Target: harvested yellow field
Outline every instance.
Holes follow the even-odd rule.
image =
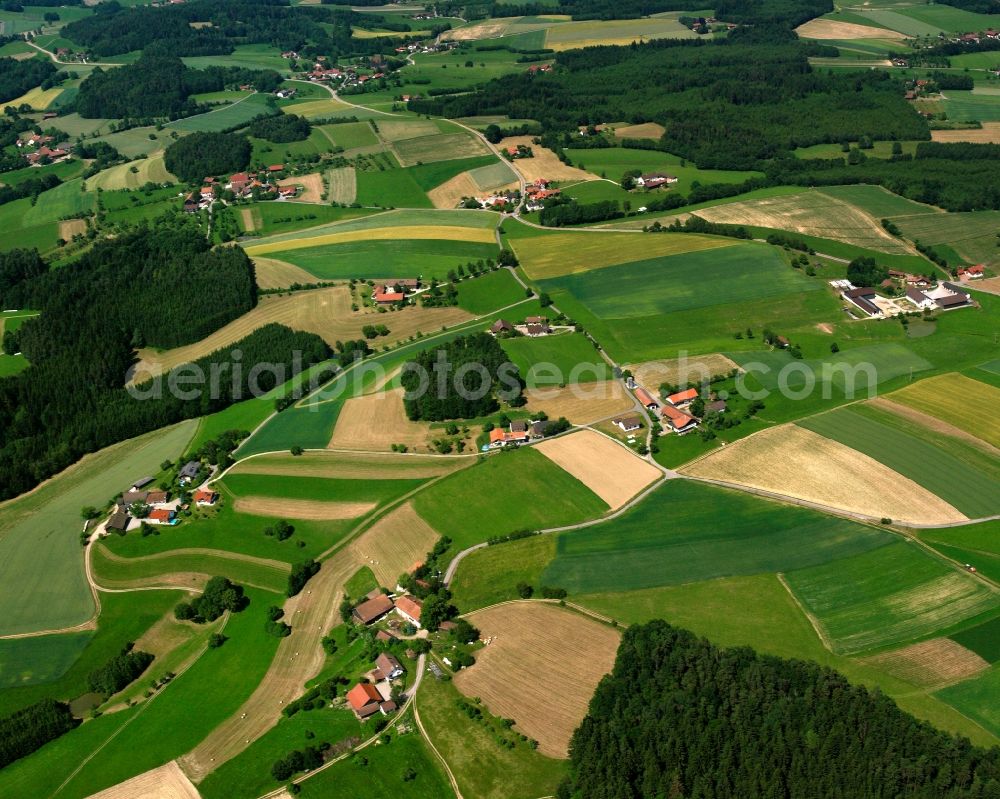
[[[524,408],[530,412],[543,411],[552,419],[564,417],[574,424],[579,425],[589,424],[635,408],[633,399],[616,380],[585,384],[577,384],[560,388],[529,389],[524,392],[528,402]]]
[[[311,203],[319,203],[323,202],[323,195],[325,191],[323,176],[318,173],[310,173],[312,174],[284,178],[278,182],[278,186],[297,186],[301,188],[300,194],[295,198],[297,201]]]
[[[452,240],[482,243],[494,243],[495,237],[493,229],[440,225],[419,226],[415,225],[403,225],[394,227],[364,229],[324,234],[316,236],[299,238],[249,246],[245,249],[251,257],[278,252],[359,241],[419,239],[426,240]]]
[[[976,281],[976,287],[977,289],[988,293],[1000,295],[1000,277],[996,277],[992,278],[982,279]]]
[[[427,192],[428,197],[436,208],[448,209],[458,207],[463,198],[472,197],[480,194],[480,189],[468,171],[456,176]]]
[[[652,258],[710,249],[734,246],[737,241],[695,234],[663,233],[652,236],[638,233],[566,231],[511,240],[510,243],[528,276],[533,279],[547,279]]]
[[[259,516],[279,518],[309,520],[339,520],[359,518],[375,508],[375,503],[305,500],[300,500],[276,497],[240,497],[235,500],[234,509],[238,512]]]
[[[913,423],[917,429],[923,428],[956,438],[996,458],[1000,458],[1000,449],[948,422],[892,400],[886,397],[878,397],[867,403],[907,419]]]
[[[327,99],[313,100],[301,103],[296,103],[290,106],[285,107],[287,113],[291,113],[308,118],[326,118],[336,113],[351,109],[351,106],[337,99],[331,97]]]
[[[632,372],[637,383],[655,394],[661,384],[666,383],[673,385],[685,385],[689,382],[701,382],[713,376],[727,374],[733,369],[739,368],[735,362],[722,354],[717,353],[681,359],[665,359],[624,366],[623,368]]]
[[[258,209],[240,209],[239,213],[242,226],[245,232],[254,232],[257,228],[257,218],[258,214],[253,213]]]
[[[933,141],[954,143],[959,142],[982,143],[1000,143],[1000,122],[983,122],[981,129],[941,130],[931,130],[931,136]]]
[[[796,31],[802,38],[826,40],[875,39],[900,40],[907,38],[904,34],[893,30],[846,22],[841,22],[829,19],[817,18],[809,21],[798,27]]]
[[[349,204],[355,202],[357,186],[355,167],[343,167],[327,171],[328,191],[328,201]]]
[[[263,289],[289,287],[295,283],[308,284],[316,281],[316,277],[302,268],[284,261],[259,256],[253,258],[256,270],[256,278],[258,286]],[[244,209],[241,213],[246,214],[251,212]]]
[[[229,474],[262,474],[280,476],[289,476],[376,480],[432,478],[442,476],[470,464],[470,460],[439,456],[419,456],[390,453],[362,453],[309,451],[300,456],[293,456],[286,454],[271,454],[254,457],[238,463]]]
[[[200,794],[174,760],[165,765],[146,772],[117,785],[92,795],[88,799],[200,799]]]
[[[87,227],[86,220],[82,219],[74,219],[70,220],[64,220],[59,222],[59,237],[66,241],[70,241],[74,235],[84,235],[87,231]]]
[[[711,222],[762,227],[793,231],[807,235],[827,238],[888,253],[904,254],[910,252],[906,245],[886,232],[878,220],[855,206],[820,191],[804,191],[796,194],[719,205],[698,210],[694,214]]]
[[[920,381],[888,395],[889,399],[947,421],[954,426],[995,446],[1000,446],[1000,416],[995,411],[1000,405],[1000,389],[956,373],[949,373]]]
[[[937,638],[867,658],[866,662],[897,677],[917,685],[930,687],[947,685],[973,676],[989,668],[989,663],[977,654],[948,638]]]
[[[139,350],[140,362],[136,369],[136,382],[141,382],[143,376],[154,376],[184,363],[195,360],[219,349],[233,344],[266,324],[279,323],[296,330],[315,333],[331,344],[338,340],[357,339],[363,335],[362,327],[375,321],[388,326],[390,333],[379,341],[387,345],[406,339],[418,332],[428,332],[469,320],[473,315],[457,307],[431,308],[411,306],[385,314],[378,314],[372,310],[352,311],[349,287],[343,286],[297,292],[284,296],[269,295],[261,298],[257,307],[194,344],[163,351]],[[315,277],[309,275],[307,282],[315,281]]]
[[[106,190],[137,189],[151,182],[159,184],[176,182],[176,178],[166,169],[163,151],[160,151],[146,158],[115,166],[102,171],[92,178],[88,179],[88,187]]]
[[[751,487],[849,512],[913,523],[943,523],[966,520],[966,516],[927,490],[873,459],[844,445],[792,424],[783,424],[730,444],[680,470],[687,475]]]
[[[568,435],[541,442],[537,447],[540,452],[581,482],[602,499],[614,510],[622,506],[645,488],[662,476],[662,472],[621,444],[593,430],[581,430]]]
[[[519,17],[497,18],[484,22],[448,31],[441,36],[442,40],[463,41],[469,41],[481,39],[490,39],[503,36],[511,24],[517,21]]]
[[[356,553],[371,569],[380,585],[392,588],[402,573],[411,571],[416,563],[421,562],[441,536],[417,514],[410,503],[405,503],[380,519],[351,545]]]
[[[665,132],[665,128],[661,124],[649,122],[651,123],[645,123],[620,127],[614,129],[614,135],[618,138],[647,139],[660,139]]]
[[[521,174],[529,182],[541,179],[552,181],[582,181],[598,179],[597,175],[562,163],[553,151],[533,143],[533,136],[516,136],[504,138],[498,146],[502,148],[523,145],[532,149],[533,153],[533,158],[518,159],[512,163],[513,169]]]
[[[405,444],[411,449],[425,446],[430,438],[430,431],[427,425],[410,421],[406,416],[403,404],[403,388],[347,399],[337,419],[329,449],[389,450],[393,444]]]
[[[40,87],[35,87],[20,97],[2,104],[3,107],[11,107],[18,108],[25,103],[34,109],[42,111],[47,109],[63,91],[63,87],[56,87],[48,89],[43,89]]]
[[[466,696],[480,698],[494,715],[514,719],[519,732],[538,741],[538,751],[550,757],[567,758],[570,736],[586,715],[589,703],[600,679],[612,670],[620,636],[614,628],[550,603],[534,602],[512,602],[468,614],[467,619],[480,630],[482,639],[490,643],[476,653],[476,664],[455,674],[454,684]]]

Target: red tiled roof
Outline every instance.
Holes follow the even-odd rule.
[[[168,509],[154,509],[149,514],[149,518],[158,522],[169,522],[173,516],[175,512]]]
[[[664,419],[668,420],[675,429],[680,429],[690,424],[696,420],[693,417],[669,405],[662,407],[661,415]]]
[[[671,395],[667,397],[667,401],[672,405],[678,405],[679,403],[691,401],[696,398],[698,394],[697,389],[693,388],[689,388]]]
[[[420,619],[422,607],[420,601],[407,595],[397,599],[395,604],[398,609],[412,619],[419,621]]]
[[[639,402],[646,406],[653,404],[658,404],[649,393],[642,388],[640,387],[635,389],[635,395]]]
[[[215,502],[218,497],[217,492],[200,489],[195,492],[193,498],[195,502],[204,502],[211,503]]]
[[[358,711],[362,710],[365,706],[373,702],[380,703],[383,699],[374,686],[369,683],[358,683],[347,693],[346,697],[353,710]]]
[[[490,442],[493,443],[505,440],[506,435],[505,431],[501,428],[495,428],[489,433]]]

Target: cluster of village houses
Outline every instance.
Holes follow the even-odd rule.
[[[906,286],[905,295],[898,297],[884,297],[871,287],[855,287],[849,280],[835,280],[829,282],[847,303],[866,318],[886,318],[917,311],[930,310],[944,311],[973,306],[974,302],[970,294],[954,282],[942,281],[936,285],[924,276],[892,271],[889,276],[881,285],[881,289],[890,290],[902,285]],[[961,280],[981,279],[985,273],[981,264],[959,270]]]
[[[346,694],[347,703],[358,719],[362,720],[379,713],[387,715],[396,711],[398,707],[393,697],[394,689],[406,671],[398,659],[390,652],[383,652],[376,658],[373,669],[366,673],[363,680],[355,684]],[[353,619],[359,624],[369,626],[381,621],[392,615],[399,617],[388,620],[387,629],[379,629],[374,636],[378,642],[389,643],[398,640],[391,630],[399,630],[405,623],[420,630],[422,604],[420,599],[405,593],[392,596],[375,589],[365,599],[352,610]],[[407,650],[407,657],[416,657],[412,650]]]
[[[372,298],[377,305],[389,305],[401,302],[414,295],[426,290],[422,285],[419,277],[409,279],[384,279],[375,282]]]
[[[184,210],[192,213],[200,209],[205,209],[211,206],[220,190],[228,190],[238,199],[248,199],[257,196],[263,199],[295,199],[299,190],[298,186],[292,185],[282,186],[275,181],[285,170],[284,164],[274,164],[256,173],[248,172],[236,173],[230,176],[226,182],[222,184],[216,177],[205,177],[201,190],[192,192],[185,197]]]
[[[172,526],[179,522],[178,511],[185,509],[180,499],[167,490],[149,488],[155,480],[151,477],[145,477],[136,481],[118,497],[104,526],[104,533],[122,533],[136,529],[143,523]],[[201,473],[202,466],[199,461],[190,461],[181,468],[178,477],[178,483],[184,489]],[[207,507],[215,505],[219,498],[219,493],[207,488],[199,488],[192,493],[191,500],[196,506]],[[84,532],[90,532],[89,524]]]
[[[44,164],[61,162],[71,158],[70,151],[59,146],[49,147],[55,141],[54,136],[30,133],[23,138],[17,138],[16,145],[19,148],[30,166],[40,166]],[[52,118],[56,114],[46,114],[45,119]]]
[[[684,434],[698,428],[699,420],[686,410],[699,395],[697,388],[688,388],[667,396],[662,404],[646,389],[636,384],[633,378],[628,378],[627,385],[633,392],[636,399],[655,416],[659,415],[664,430]],[[641,419],[638,415],[616,418],[613,423],[625,432],[631,432],[641,427]],[[726,401],[719,399],[706,403],[705,412],[723,413],[726,409]]]

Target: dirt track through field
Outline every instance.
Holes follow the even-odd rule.
[[[404,444],[413,449],[425,447],[430,437],[430,428],[424,424],[410,421],[406,416],[403,404],[403,388],[348,399],[344,404],[336,423],[329,447],[360,450],[389,450],[393,444]]]
[[[117,785],[92,795],[87,799],[200,799],[200,794],[180,768],[175,760],[160,767],[146,772]]]
[[[634,409],[634,402],[617,381],[604,382],[570,386],[563,388],[529,389],[524,392],[528,402],[524,408],[530,412],[543,411],[552,419],[567,418],[571,423],[580,425],[592,423],[613,415]]]
[[[301,500],[273,497],[240,497],[235,500],[234,508],[237,512],[268,517],[307,520],[339,520],[359,518],[374,509],[377,503]]]
[[[403,455],[336,452],[308,452],[299,457],[281,454],[262,456],[243,461],[231,470],[229,474],[265,474],[269,475],[373,480],[430,478],[450,473],[466,464],[466,460],[446,457],[415,457]]]
[[[306,683],[318,674],[326,657],[320,641],[339,620],[338,611],[344,582],[362,566],[349,548],[323,563],[320,572],[307,583],[305,590],[285,603],[285,619],[292,627],[291,635],[281,640],[274,659],[263,679],[249,699],[226,721],[219,725],[199,746],[178,760],[184,772],[197,783],[210,772],[241,752],[275,725],[282,716],[282,708],[302,694]]]
[[[593,430],[581,430],[568,435],[555,438],[538,444],[536,449],[581,482],[608,504],[611,510],[617,510],[647,486],[662,476],[661,471],[620,444]]]
[[[515,719],[517,730],[539,742],[539,752],[550,757],[567,758],[570,736],[586,714],[588,705],[599,680],[612,669],[619,642],[619,633],[614,628],[553,604],[537,602],[511,602],[468,614],[469,621],[481,631],[481,638],[493,640],[476,654],[476,664],[455,674],[454,684],[467,697],[480,697],[493,715]]]
[[[873,459],[844,445],[792,424],[784,424],[739,440],[680,470],[684,474],[749,486],[855,513],[913,523],[943,523],[966,520],[966,516],[927,490]]]
[[[405,503],[380,519],[351,546],[371,569],[380,585],[391,587],[395,585],[398,577],[405,572],[409,572],[416,563],[422,562],[426,554],[434,545],[441,535],[419,516],[410,503]]]

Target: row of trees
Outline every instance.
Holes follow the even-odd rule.
[[[713,797],[719,799],[754,797],[809,797],[813,799],[951,799],[1000,796],[1000,748],[985,750],[972,746],[968,740],[940,731],[901,711],[892,700],[866,687],[853,685],[837,672],[814,663],[760,655],[748,648],[722,649],[660,620],[625,631],[612,673],[599,684],[585,718],[571,740],[571,776],[557,792],[558,799],[632,799],[639,797]]]
[[[117,693],[138,678],[155,659],[152,654],[134,649],[131,641],[121,651],[102,666],[91,672],[88,678],[88,685],[91,691],[102,694],[107,697]]]

